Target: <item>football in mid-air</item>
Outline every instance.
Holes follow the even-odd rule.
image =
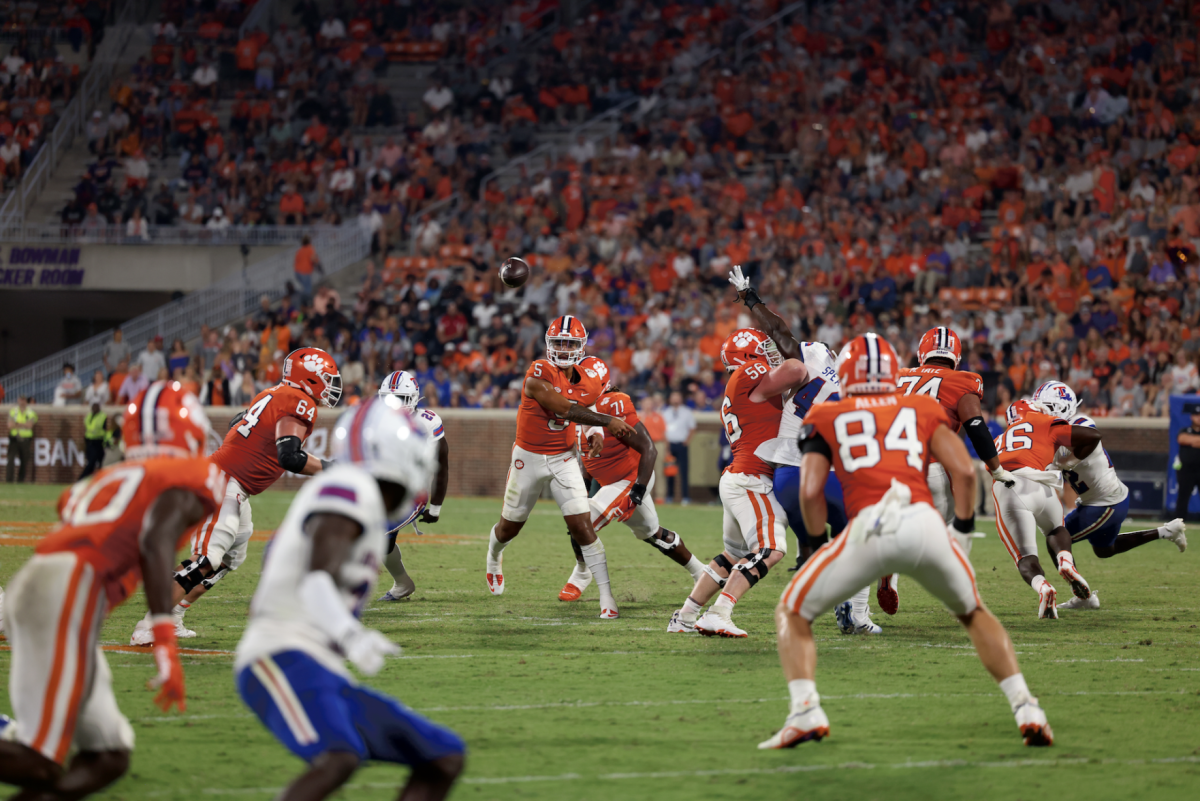
[[[531,275],[531,269],[528,263],[519,257],[512,257],[505,260],[500,267],[500,279],[508,288],[518,288],[524,285]]]

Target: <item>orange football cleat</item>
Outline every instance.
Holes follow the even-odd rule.
[[[580,600],[582,596],[583,590],[568,581],[564,586],[558,595],[559,601],[572,602]]]

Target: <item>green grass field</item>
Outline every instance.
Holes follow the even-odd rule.
[[[886,633],[876,638],[842,638],[830,616],[818,621],[818,684],[832,727],[831,738],[786,752],[759,752],[754,747],[784,720],[787,695],[774,648],[772,610],[790,574],[778,568],[737,606],[736,619],[752,636],[738,641],[665,634],[666,621],[691,588],[687,573],[616,525],[602,532],[622,618],[600,622],[594,587],[579,604],[563,604],[555,597],[574,563],[559,514],[551,504],[540,504],[522,535],[506,551],[506,595],[489,596],[482,578],[486,537],[501,505],[494,499],[449,499],[441,522],[402,544],[418,592],[408,603],[370,605],[363,619],[405,647],[371,683],[462,734],[469,746],[468,768],[454,798],[637,799],[1010,799],[1055,798],[1169,799],[1200,798],[1200,560],[1163,541],[1103,562],[1084,545],[1076,560],[1105,605],[1097,612],[1064,613],[1058,622],[1036,620],[1036,597],[1020,579],[989,523],[972,553],[982,594],[1015,641],[1024,674],[1055,726],[1056,746],[1035,751],[1022,746],[1005,699],[981,667],[957,623],[911,581],[901,580],[901,611],[895,618],[875,613]],[[263,545],[257,541],[244,568],[221,583],[186,618],[200,636],[183,644],[217,653],[184,657],[189,701],[186,715],[163,715],[143,685],[153,672],[149,654],[109,652],[120,703],[139,736],[131,773],[105,795],[113,799],[189,799],[211,795],[269,799],[302,768],[245,709],[234,691],[230,653],[242,633]],[[0,495],[0,581],[5,584],[28,556],[39,528],[21,523],[52,520],[58,488],[5,486]],[[720,508],[666,506],[660,516],[705,560],[720,549]],[[341,798],[393,799],[404,769],[380,766],[362,769]],[[113,613],[102,634],[106,643],[124,644],[145,607],[140,593]],[[270,492],[253,500],[256,529],[272,529],[281,520],[291,495]],[[0,651],[0,674],[8,675],[9,653]]]

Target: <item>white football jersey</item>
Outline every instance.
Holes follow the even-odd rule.
[[[428,436],[435,441],[444,438],[444,429],[442,421],[439,415],[429,409],[418,409],[413,412],[413,419],[417,421]]]
[[[774,464],[799,465],[801,456],[797,442],[803,418],[813,405],[831,399],[838,399],[839,385],[836,367],[836,356],[821,342],[800,342],[801,358],[808,368],[809,381],[785,399],[777,438],[763,442],[755,451],[756,456]]]
[[[1062,471],[1064,479],[1079,496],[1080,504],[1086,506],[1112,506],[1126,499],[1130,491],[1119,479],[1108,455],[1102,444],[1084,460],[1077,460],[1069,448],[1061,447],[1057,449],[1053,466]],[[1096,429],[1094,421],[1084,416],[1077,416],[1071,419],[1071,424]]]
[[[337,514],[359,522],[363,530],[335,578],[347,608],[359,616],[376,583],[386,548],[386,509],[376,480],[364,470],[349,464],[337,464],[308,480],[297,494],[288,512],[267,548],[260,580],[250,606],[250,620],[236,651],[235,670],[265,656],[287,650],[300,650],[330,669],[345,673],[344,660],[332,642],[310,622],[298,589],[311,564],[312,540],[301,528],[310,516],[321,513]]]

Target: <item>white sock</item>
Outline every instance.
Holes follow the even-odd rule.
[[[694,581],[698,581],[703,574],[704,576],[704,564],[693,555],[691,559],[684,567],[692,577]]]
[[[577,563],[568,581],[570,583],[580,586],[581,583],[592,581],[592,575],[586,564],[582,563]]]
[[[1066,551],[1060,551],[1057,557],[1058,567],[1060,571],[1063,569],[1064,562],[1068,564],[1073,568],[1075,567],[1072,554]]]
[[[1015,712],[1018,707],[1035,700],[1032,697],[1022,674],[1018,672],[999,682],[999,686],[1006,696],[1010,704],[1011,709]]]
[[[815,686],[815,681],[808,679],[798,679],[787,682],[791,701],[791,713],[798,713],[819,705],[819,698]]]
[[[685,601],[681,611],[681,619],[688,624],[694,624],[699,615],[702,610],[702,605],[695,601],[689,596]]]
[[[726,592],[722,591],[717,598],[710,610],[727,620],[730,619],[733,608],[738,600]]]
[[[501,543],[496,536],[496,527],[493,526],[490,533],[489,539],[487,559],[487,571],[494,574],[500,572],[502,552],[508,543]]]
[[[1031,586],[1034,591],[1040,595],[1042,585],[1047,584],[1047,582],[1043,575],[1038,575],[1033,578],[1031,582]]]
[[[598,537],[593,543],[581,547],[586,565],[592,574],[600,596],[600,604],[602,609],[616,610],[616,604],[611,592],[610,582],[603,543]]]
[[[383,563],[396,584],[401,583],[408,575],[402,560],[401,550],[397,547],[384,556]]]
[[[870,588],[869,586],[859,591],[851,598],[852,612],[853,619],[857,622],[865,622],[869,616],[869,602]]]
[[[173,608],[172,613],[176,618],[182,619],[187,610],[189,609],[191,604],[185,599]]]

